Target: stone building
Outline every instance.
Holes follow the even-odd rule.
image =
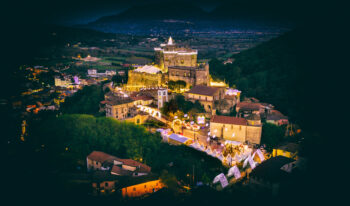
[[[142,88],[147,88],[158,87],[162,86],[163,82],[165,82],[164,77],[162,74],[160,69],[156,67],[148,65],[145,65],[145,66],[137,68],[138,69],[128,71],[128,81],[126,85],[124,86],[126,91],[138,91]]]
[[[168,92],[166,88],[159,87],[157,88],[149,88],[141,89],[138,93],[138,95],[147,96],[152,97],[158,108],[159,109],[164,106],[165,102],[167,102],[169,101]]]
[[[195,85],[209,85],[210,80],[209,69],[209,64],[202,64],[198,65],[197,58],[198,51],[188,48],[176,46],[171,37],[166,44],[161,44],[159,48],[154,48],[155,52],[155,61],[156,65],[147,65],[141,66],[134,70],[129,70],[128,75],[128,83],[123,88],[128,91],[138,91],[142,88],[146,88],[159,87],[165,85],[169,81],[176,81],[181,80],[186,82],[187,89]]]
[[[130,98],[115,98],[113,99],[104,101],[105,105],[106,117],[111,117],[115,118],[119,120],[124,120],[127,118],[129,118],[135,116],[137,112],[136,107],[133,100]]]
[[[168,102],[168,90],[165,88],[161,88],[159,89],[158,90],[158,109],[162,108],[164,106],[165,102]]]
[[[210,81],[209,80],[209,65],[207,64],[202,64],[197,67],[176,66],[169,66],[168,69],[168,80],[171,81],[176,81],[181,80],[186,82],[186,87],[189,88],[190,86],[197,85],[203,85],[208,86]]]
[[[193,87],[193,88],[186,92],[185,93],[185,99],[194,102],[197,100],[203,105],[206,112],[210,112],[211,113],[214,108],[214,101],[222,99],[224,99],[225,95],[225,88],[217,87],[212,87],[200,85],[196,86]]]
[[[228,140],[243,142],[247,142],[255,144],[260,144],[261,138],[262,126],[260,120],[256,120],[253,118],[249,120],[242,118],[214,115],[210,122],[210,128],[211,134]]]
[[[136,181],[140,184],[145,188],[144,184],[149,185],[149,178],[155,179],[151,176],[149,176],[151,173],[151,167],[134,160],[130,159],[122,159],[105,153],[100,151],[93,151],[88,155],[86,159],[87,163],[87,168],[88,172],[92,175],[92,187],[94,195],[108,195],[114,193],[119,187],[121,192],[125,193],[124,188],[125,186],[129,186]],[[155,192],[154,190],[150,191],[148,189],[156,188],[152,184],[145,190],[137,190],[133,189],[130,191],[136,191],[143,193],[138,195]],[[123,184],[123,180],[124,180],[126,184]],[[162,186],[157,184],[156,184],[156,186]]]
[[[167,73],[168,71],[168,67],[171,66],[197,67],[197,57],[198,51],[189,48],[179,47],[174,43],[171,37],[170,37],[167,43],[168,44],[162,44],[161,43],[160,48],[154,48],[155,52],[155,57],[156,63],[162,71],[163,73]]]

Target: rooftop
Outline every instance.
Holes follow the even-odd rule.
[[[243,125],[247,125],[247,120],[243,118],[234,117],[226,116],[214,115],[211,120],[211,122],[218,123],[226,124]]]
[[[256,178],[267,180],[271,182],[279,182],[283,180],[288,178],[289,174],[281,169],[282,166],[291,162],[293,162],[296,160],[282,156],[279,156],[268,159],[260,164],[254,169],[250,175],[252,177],[258,177]]]
[[[169,138],[179,142],[184,143],[188,140],[190,139],[188,138],[183,136],[173,133],[169,136]]]
[[[102,163],[109,160],[111,161],[114,160],[118,160],[118,161],[122,160],[116,157],[105,153],[100,151],[94,151],[88,155],[87,158],[92,160],[97,161]]]
[[[221,89],[218,87],[212,87],[201,85],[196,85],[198,86],[194,86],[193,88],[186,92],[186,93],[199,94],[199,95],[212,96],[218,91]]]
[[[133,71],[136,72],[140,72],[153,74],[157,74],[157,73],[162,71],[158,68],[154,66],[150,65],[145,65],[141,67],[139,67]]]
[[[113,173],[117,173],[118,174],[121,176],[128,176],[132,175],[132,171],[122,169],[121,167],[114,165],[112,168],[111,172]]]
[[[283,145],[277,148],[285,151],[291,152],[293,153],[298,151],[299,147],[299,145],[295,143],[288,143],[284,145]]]
[[[261,106],[261,104],[260,103],[246,102],[239,102],[236,107],[240,109],[241,110],[259,110]]]

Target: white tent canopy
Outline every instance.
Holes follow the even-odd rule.
[[[233,175],[235,176],[235,179],[239,179],[241,176],[241,174],[237,166],[236,165],[232,167],[231,167],[228,172],[228,175],[227,176],[229,177]]]

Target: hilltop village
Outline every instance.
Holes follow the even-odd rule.
[[[167,41],[154,49],[154,61],[146,64],[137,64],[123,65],[128,69],[122,70],[108,69],[104,70],[91,68],[87,69],[84,75],[73,75],[66,72],[69,68],[54,70],[54,76],[48,68],[40,66],[22,68],[22,71],[28,73],[26,77],[37,84],[41,83],[41,78],[52,78],[53,85],[48,88],[30,89],[22,94],[22,100],[14,100],[11,105],[15,108],[26,108],[21,125],[20,138],[23,142],[27,141],[28,126],[26,119],[30,116],[34,116],[43,111],[49,111],[56,112],[58,117],[62,112],[62,106],[88,87],[97,86],[101,87],[103,98],[91,106],[98,108],[100,115],[119,121],[144,126],[150,133],[159,134],[163,142],[171,145],[184,146],[202,153],[211,158],[218,160],[227,171],[217,174],[214,179],[205,183],[200,178],[194,181],[194,174],[187,174],[187,177],[193,177],[191,184],[177,183],[183,190],[187,190],[204,185],[210,186],[216,190],[221,190],[237,183],[244,183],[268,190],[273,195],[277,194],[281,183],[288,180],[294,171],[302,170],[303,159],[298,156],[299,146],[296,142],[281,141],[277,146],[266,145],[263,139],[264,132],[271,127],[282,128],[282,136],[292,136],[300,131],[272,104],[260,101],[253,97],[247,97],[237,88],[231,88],[223,81],[214,81],[211,77],[208,62],[197,62],[198,51],[178,44],[170,36]],[[152,167],[146,164],[142,158],[125,158],[117,157],[102,148],[101,151],[93,150],[86,157],[84,165],[91,189],[89,194],[97,196],[111,195],[118,193],[124,198],[142,198],[165,188],[169,187],[159,174],[153,172]],[[99,62],[101,58],[88,55],[83,58],[79,56],[73,58],[77,65],[82,64]],[[227,59],[222,64],[230,64],[235,60]],[[65,150],[70,151],[68,145]],[[87,96],[92,92],[86,92]]]

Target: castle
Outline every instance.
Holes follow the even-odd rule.
[[[209,85],[209,64],[197,64],[197,55],[199,51],[183,47],[178,47],[174,42],[171,36],[166,44],[161,44],[159,48],[154,48],[155,52],[155,66],[146,65],[138,68],[134,70],[130,70],[128,74],[128,82],[124,89],[131,91],[138,91],[142,88],[148,88],[164,86],[169,81],[177,81],[181,80],[186,82],[186,87],[189,88],[196,85]]]

